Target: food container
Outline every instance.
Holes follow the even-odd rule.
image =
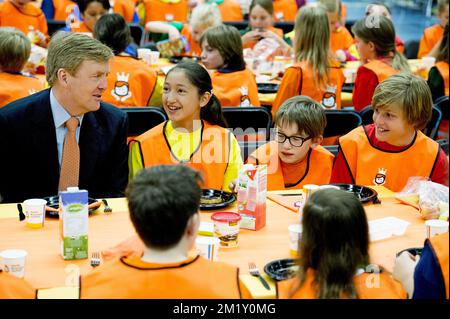
[[[242,217],[238,214],[233,212],[217,212],[212,215],[211,218],[214,222],[214,230],[215,236],[219,238],[220,242],[220,247],[228,248],[237,247],[238,243],[239,224]]]

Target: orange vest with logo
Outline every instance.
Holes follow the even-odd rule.
[[[369,69],[375,73],[378,79],[379,84],[380,83],[389,77],[395,74],[399,73],[399,70],[394,69],[392,66],[382,61],[378,60],[373,60],[363,65],[363,67]]]
[[[235,0],[223,0],[225,1],[221,4],[217,6],[221,14],[222,21],[243,21],[243,16],[241,10],[240,3]]]
[[[85,299],[147,299],[151,298],[164,299],[240,299],[241,295],[238,279],[239,271],[236,267],[220,262],[212,262],[198,256],[189,258],[182,262],[167,264],[161,264],[147,263],[136,257],[124,258],[112,262],[108,262],[86,275],[81,277],[80,284],[80,298]]]
[[[117,13],[123,16],[126,22],[131,23],[133,20],[133,18],[135,10],[135,4],[133,1],[129,0],[114,0],[114,4],[112,8],[114,13]]]
[[[444,32],[444,28],[439,24],[435,24],[435,25],[425,29],[419,45],[418,56],[418,58],[423,58],[421,57],[425,56],[430,53],[430,52],[435,46],[443,36]]]
[[[307,62],[303,61],[288,68],[285,72],[271,110],[273,116],[275,116],[276,112],[283,102],[289,98],[294,96],[301,95],[307,96],[322,104],[327,109],[341,109],[341,91],[345,78],[338,61],[330,60],[329,78],[324,81],[327,88],[320,88],[315,84],[313,71],[311,65]]]
[[[0,274],[0,299],[36,299],[36,290],[32,287],[25,281],[7,273],[3,271]]]
[[[162,123],[134,139],[139,144],[144,167],[166,164],[167,165],[184,164],[202,173],[203,181],[202,188],[222,189],[225,173],[228,165],[230,150],[230,136],[231,132],[226,129],[216,125],[212,125],[205,121],[202,121],[202,128],[200,145],[193,153],[189,162],[182,162],[172,153],[165,135],[165,129],[167,122]]]
[[[329,183],[331,176],[334,156],[328,151],[320,145],[309,151],[306,160],[306,169],[304,175],[299,179],[297,184],[286,186],[284,179],[281,165],[277,150],[277,142],[273,141],[261,146],[251,154],[248,161],[250,162],[254,159],[256,165],[267,164],[267,190],[301,189],[306,184],[312,184],[321,185]]]
[[[354,283],[358,299],[406,299],[407,295],[400,283],[397,282],[386,274],[384,273],[375,274],[369,273],[363,273],[354,277]],[[281,299],[293,298],[291,299],[317,299],[318,288],[315,282],[314,273],[313,269],[308,269],[306,275],[306,279],[303,285],[299,287],[292,295],[291,290],[298,285],[298,279],[296,278],[279,282],[277,283],[278,293],[278,297]],[[342,296],[342,298],[346,298],[346,296]]]
[[[108,84],[107,89],[103,95],[103,100],[116,106],[121,107],[126,107],[147,106],[156,84],[157,78],[157,73],[148,65],[144,61],[128,56],[119,56],[114,57],[110,62],[110,73],[107,78]]]
[[[284,34],[282,29],[273,27],[269,27],[268,29],[277,35],[282,39]],[[256,45],[257,41],[252,41],[243,45],[243,48],[249,48],[251,49]]]
[[[146,13],[145,23],[152,21],[172,21],[185,22],[187,21],[189,9],[187,0],[181,0],[175,3],[166,3],[159,0],[144,0],[145,11]]]
[[[435,64],[435,65],[442,77],[444,81],[445,89],[445,95],[448,96],[449,96],[449,64],[444,61],[440,61]]]
[[[339,29],[334,32],[330,32],[330,47],[332,51],[332,52],[336,52],[338,50],[348,50],[350,47],[354,42],[354,40],[352,36],[348,30],[344,27],[340,27]]]
[[[233,106],[244,106],[260,106],[258,94],[258,90],[254,75],[249,69],[243,69],[245,70],[226,73],[223,73],[216,71],[210,73],[213,87],[213,92],[221,102],[222,107]]]
[[[191,56],[196,56],[200,57],[202,52],[202,50],[199,43],[195,41],[193,37],[192,38],[192,33],[191,28],[189,24],[185,23],[181,31],[181,35],[183,35],[186,39],[189,44],[190,50],[186,53]]]
[[[14,101],[19,99],[30,95],[44,89],[44,84],[38,79],[34,77],[29,76],[20,74],[12,74],[4,72],[0,72],[0,108]]]
[[[409,177],[414,176],[430,177],[439,154],[439,144],[426,136],[420,131],[416,131],[416,136],[410,146],[405,150],[397,152],[393,151],[384,151],[373,146],[370,142],[364,127],[360,126],[349,133],[339,138],[340,148],[343,154],[355,184],[366,185],[384,186],[395,192],[401,191],[407,183]]]
[[[274,13],[273,15],[276,22],[280,21],[293,22],[295,21],[295,18],[298,10],[297,5],[295,0],[274,0],[273,3]]]
[[[53,19],[56,20],[60,21],[64,21],[75,8],[77,5],[74,1],[68,0],[53,0],[54,11],[54,15]]]
[[[444,281],[446,294],[446,299],[449,299],[449,233],[447,232],[436,236],[433,236],[430,240],[431,246],[438,260],[442,273]]]
[[[17,28],[21,31],[26,35],[30,31],[29,29],[30,25],[35,30],[42,32],[46,36],[48,36],[48,29],[46,20],[45,16],[42,11],[31,3],[26,4],[23,9],[18,9],[10,2],[6,0],[4,1],[6,2],[0,3],[0,27],[5,26],[9,26]]]
[[[87,25],[86,25],[84,21],[77,21],[77,22],[70,26],[71,32],[91,33],[92,35],[92,30],[89,29]]]

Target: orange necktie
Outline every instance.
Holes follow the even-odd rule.
[[[71,117],[66,123],[67,131],[64,142],[60,175],[58,191],[65,191],[69,187],[74,187],[78,186],[79,176],[80,153],[78,144],[76,138],[76,130],[79,124],[79,120],[75,117]]]

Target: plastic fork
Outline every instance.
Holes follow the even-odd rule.
[[[91,256],[91,258],[90,262],[91,266],[95,268],[96,267],[100,265],[101,261],[100,257],[100,253],[98,252],[93,252]]]
[[[261,282],[266,289],[269,290],[270,290],[270,287],[266,280],[263,278],[259,272],[258,268],[257,268],[255,263],[251,262],[249,262],[249,271],[252,276],[258,277]]]
[[[104,213],[110,213],[112,212],[112,208],[108,205],[108,201],[107,203],[106,199],[102,199],[102,201],[105,207],[104,208]]]

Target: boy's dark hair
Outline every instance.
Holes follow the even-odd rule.
[[[192,85],[198,88],[198,92],[201,96],[206,92],[212,92],[212,81],[210,76],[207,70],[202,66],[195,62],[190,61],[186,61],[178,64],[167,73],[166,78],[171,72],[178,71],[182,70]],[[222,108],[219,100],[213,93],[207,105],[201,108],[200,115],[201,119],[206,121],[211,124],[220,126],[227,127],[226,121],[223,115]]]
[[[94,29],[94,37],[104,44],[111,48],[116,55],[124,51],[131,42],[131,32],[129,27],[125,20],[121,15],[116,13],[103,15],[96,23]]]
[[[80,13],[83,14],[86,10],[88,6],[91,2],[100,2],[105,10],[109,10],[111,7],[109,1],[110,0],[76,0]]]
[[[357,298],[357,294],[353,279],[357,269],[366,267],[369,263],[369,231],[367,219],[362,205],[354,194],[335,189],[322,189],[312,194],[304,208],[302,225],[303,225],[302,239],[300,243],[300,255],[299,286],[305,283],[307,269],[314,269],[315,279],[318,285],[318,298],[340,298],[344,295],[349,298]]]
[[[161,165],[143,169],[137,173],[135,177],[131,180],[126,190],[126,196],[128,200],[128,205],[131,220],[139,236],[146,246],[162,250],[170,248],[177,244],[182,238],[187,226],[189,219],[194,215],[198,213],[201,195],[201,191],[200,184],[202,180],[200,174],[187,166],[179,165]]]

